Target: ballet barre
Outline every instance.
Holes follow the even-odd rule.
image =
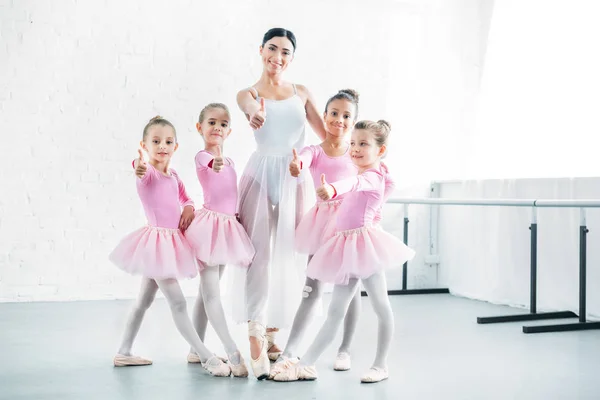
[[[387,201],[391,204],[404,204],[404,243],[408,245],[408,208],[410,204],[472,206],[528,207],[532,209],[532,217],[530,227],[530,298],[529,313],[525,314],[483,317],[477,317],[477,323],[482,324],[569,318],[579,318],[578,323],[528,326],[523,326],[523,333],[557,332],[596,329],[600,329],[600,322],[586,321],[586,270],[587,230],[585,208],[600,208],[600,200],[557,200],[535,199],[453,199],[431,198],[392,198]],[[562,311],[537,313],[537,212],[538,208],[580,208],[579,245],[579,315],[571,311]],[[403,291],[406,287],[407,262],[403,268]]]

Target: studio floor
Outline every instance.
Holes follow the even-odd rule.
[[[0,399],[145,399],[462,399],[600,399],[600,330],[523,335],[520,323],[478,325],[475,317],[525,312],[521,310],[445,295],[390,296],[396,320],[396,331],[389,361],[390,379],[378,384],[360,384],[360,377],[369,367],[375,352],[377,323],[367,298],[363,297],[363,310],[353,349],[353,368],[346,372],[334,372],[331,368],[341,333],[317,363],[319,379],[313,382],[278,383],[253,379],[210,377],[200,366],[185,363],[188,347],[176,330],[165,301],[159,298],[148,312],[134,348],[135,353],[153,358],[155,364],[145,367],[113,368],[112,359],[118,346],[131,301],[105,301],[38,303],[0,303]],[[232,332],[245,358],[250,358],[244,326],[232,326]],[[225,354],[210,326],[206,344],[218,354]],[[315,318],[310,335],[303,341],[303,351],[324,319],[320,316]],[[283,330],[277,342],[284,344],[288,333]],[[549,323],[544,321],[524,323],[528,325]],[[193,299],[188,299],[188,311],[193,306]],[[573,320],[554,320],[558,323]]]

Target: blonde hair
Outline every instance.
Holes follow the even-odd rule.
[[[157,115],[149,120],[149,121],[146,125],[143,130],[143,136],[142,140],[145,140],[148,133],[149,128],[155,125],[168,126],[172,128],[175,137],[175,141],[177,139],[176,134],[176,130],[173,124],[169,121],[162,117]]]
[[[376,143],[380,147],[387,145],[390,132],[391,132],[391,124],[387,121],[383,120],[379,120],[376,122],[368,120],[361,120],[355,124],[354,129],[366,130],[370,131],[374,134]]]
[[[206,116],[206,113],[210,110],[214,109],[219,108],[225,111],[229,120],[230,121],[231,121],[231,117],[230,112],[228,108],[225,104],[221,103],[210,103],[203,108],[200,113],[198,122],[201,123],[205,120]]]

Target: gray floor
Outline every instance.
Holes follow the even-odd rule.
[[[588,331],[526,335],[521,332],[521,323],[476,325],[476,316],[496,315],[523,311],[444,295],[391,296],[397,327],[390,363],[390,380],[374,385],[360,385],[359,378],[370,365],[375,349],[376,321],[366,297],[356,340],[353,369],[347,372],[334,372],[331,368],[336,346],[329,348],[317,365],[319,374],[318,381],[292,383],[258,382],[254,379],[212,378],[198,366],[186,364],[187,346],[173,326],[165,300],[157,300],[147,315],[136,343],[136,353],[153,357],[154,366],[132,368],[112,368],[112,361],[131,301],[113,301],[57,303],[0,304],[0,399],[190,399],[194,398],[247,399],[442,399],[600,399],[600,331]],[[247,359],[248,353],[244,327],[235,325],[232,332]],[[218,353],[224,354],[212,330],[206,343]],[[323,319],[319,316],[313,325],[315,330]]]

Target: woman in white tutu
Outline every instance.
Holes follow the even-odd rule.
[[[265,33],[260,50],[263,66],[262,76],[256,84],[239,92],[237,96],[238,105],[245,114],[254,132],[257,148],[250,158],[240,180],[239,191],[239,212],[241,220],[256,250],[256,255],[245,276],[238,276],[237,283],[244,296],[234,296],[234,300],[242,300],[234,304],[234,318],[239,322],[249,321],[248,329],[251,353],[251,365],[257,379],[268,378],[270,367],[269,359],[276,360],[282,350],[274,343],[275,331],[290,326],[299,302],[299,294],[303,288],[306,259],[295,252],[294,243],[296,226],[305,211],[305,186],[301,180],[291,177],[288,171],[294,148],[302,148],[305,144],[305,122],[308,121],[314,131],[324,140],[325,134],[324,124],[310,92],[305,87],[284,81],[282,74],[293,59],[296,46],[296,39],[292,32],[279,28],[274,28]]]

